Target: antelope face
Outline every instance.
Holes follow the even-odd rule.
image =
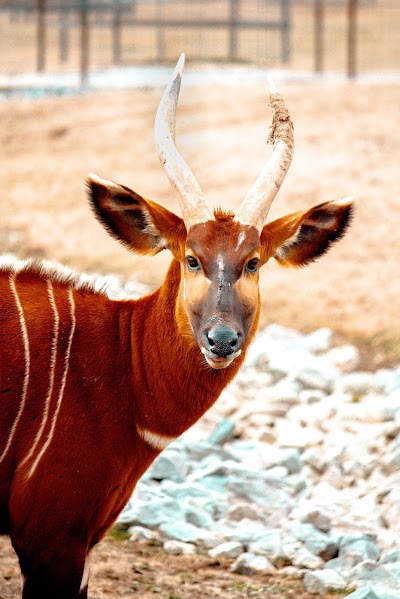
[[[176,328],[198,346],[208,364],[215,369],[225,368],[244,352],[256,329],[260,305],[258,282],[258,268],[273,256],[283,266],[303,266],[325,253],[332,243],[343,235],[349,222],[352,206],[350,198],[334,202],[325,202],[303,212],[292,213],[275,221],[265,224],[269,208],[279,189],[291,162],[293,151],[293,127],[285,104],[274,85],[270,82],[270,98],[273,111],[273,121],[269,140],[274,146],[272,156],[266,164],[235,215],[211,210],[193,174],[175,147],[175,117],[183,67],[182,56],[158,107],[155,125],[155,138],[158,154],[169,180],[178,194],[183,219],[160,205],[144,198],[127,187],[93,176],[89,178],[90,198],[94,212],[110,233],[134,251],[143,254],[155,254],[164,249],[169,249],[176,260],[180,262],[181,274],[175,308]]]
[[[260,260],[260,241],[257,231],[252,227],[243,227],[229,216],[217,214],[215,220],[195,225],[190,229],[186,242],[186,250],[182,264],[181,301],[189,321],[193,336],[208,364],[214,368],[219,369],[227,367],[242,351],[259,311],[258,275]]]

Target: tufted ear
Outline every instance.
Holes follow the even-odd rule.
[[[307,211],[293,213],[265,225],[261,235],[261,259],[264,264],[270,257],[274,257],[282,266],[303,266],[323,255],[335,241],[339,240],[345,233],[350,222],[353,209],[352,197],[337,201],[326,202],[313,207]]]
[[[127,187],[118,184],[101,178],[91,173],[88,178],[89,201],[96,216],[101,223],[112,236],[121,242],[131,250],[138,253],[154,255],[164,249],[169,249],[179,260],[186,237],[186,230],[182,219],[162,206],[141,196]]]

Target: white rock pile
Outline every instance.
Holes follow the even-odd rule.
[[[250,350],[245,366],[217,403],[197,425],[165,450],[146,473],[119,519],[119,526],[127,527],[132,539],[156,537],[163,542],[165,552],[178,554],[209,551],[210,556],[232,558],[232,571],[239,573],[282,573],[302,579],[308,592],[322,595],[329,590],[348,592],[351,599],[395,599],[400,597],[400,367],[369,372],[358,371],[359,355],[354,346],[332,347],[332,332],[326,328],[307,335],[272,324],[257,337]]]

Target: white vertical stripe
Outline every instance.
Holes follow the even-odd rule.
[[[246,234],[242,231],[241,231],[238,236],[237,245],[236,243],[235,250],[233,251],[237,252],[239,249],[239,248],[245,240],[246,238]]]
[[[48,437],[31,468],[28,475],[28,479],[32,476],[40,461],[50,444],[53,437],[58,416],[61,406],[68,373],[71,348],[76,325],[75,310],[75,305],[73,295],[73,291],[70,287],[68,291],[68,295],[70,307],[71,327],[68,343],[65,356],[64,369],[59,392],[57,403],[53,416],[50,431]]]
[[[3,461],[10,447],[21,416],[25,406],[30,373],[30,353],[28,333],[21,303],[18,295],[15,283],[15,273],[9,275],[10,286],[18,311],[21,329],[24,350],[25,368],[21,399],[19,410],[15,419],[6,445],[0,457],[0,463]]]
[[[59,329],[59,316],[56,305],[51,281],[48,281],[47,284],[49,300],[54,316],[53,338],[52,345],[49,368],[49,386],[45,402],[44,410],[40,427],[33,444],[29,452],[20,465],[21,466],[28,461],[33,454],[45,428],[48,418],[50,403],[52,397],[54,384],[55,370],[57,354],[57,348]]]

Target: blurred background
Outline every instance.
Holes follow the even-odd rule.
[[[72,68],[101,68],[117,65],[157,64],[174,60],[183,47],[192,61],[231,62],[309,71],[346,71],[351,75],[368,71],[390,72],[399,69],[400,4],[397,0],[0,0],[1,19],[0,64],[2,73],[24,72],[28,69],[66,71]]]
[[[152,124],[163,88],[181,51],[187,58],[177,123],[177,144],[213,205],[236,209],[271,152],[266,143],[271,116],[265,85],[267,73],[271,73],[286,101],[295,125],[296,149],[292,167],[270,213],[270,220],[321,201],[356,195],[357,211],[350,232],[326,257],[305,269],[290,271],[272,263],[265,266],[261,281],[263,303],[262,324],[273,321],[309,332],[318,326],[330,326],[339,337],[351,340],[362,348],[365,368],[396,364],[400,361],[399,270],[400,246],[399,167],[400,125],[400,4],[398,0],[87,0],[0,0],[0,178],[1,192],[0,253],[56,259],[76,270],[116,274],[124,280],[132,279],[152,290],[161,283],[170,258],[165,252],[154,258],[135,257],[108,237],[90,213],[85,196],[85,178],[89,170],[122,183],[178,212],[179,207],[155,155]]]

